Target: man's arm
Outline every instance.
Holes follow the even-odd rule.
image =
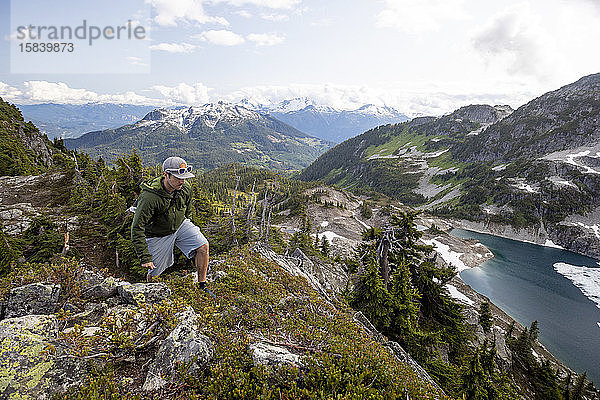
[[[131,239],[135,251],[140,260],[141,264],[147,267],[149,263],[152,263],[152,257],[148,250],[147,243],[146,245],[145,227],[152,217],[154,212],[154,207],[153,202],[149,201],[142,193],[138,199],[138,204],[136,209],[131,227]]]
[[[187,191],[186,208],[185,213],[185,218],[191,219],[191,217],[193,213],[193,190],[187,181],[185,185],[189,185],[189,187]]]

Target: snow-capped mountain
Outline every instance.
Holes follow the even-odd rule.
[[[270,115],[300,130],[325,140],[332,141],[338,143],[372,128],[381,125],[406,121],[408,117],[391,107],[367,104],[355,109],[338,109],[330,106],[319,104],[314,100],[308,97],[299,97],[280,102],[276,104],[267,104],[254,108],[259,112]]]
[[[299,169],[307,165],[332,144],[306,134],[268,115],[264,115],[237,104],[218,102],[195,107],[172,109],[160,108],[150,112],[141,121],[115,129],[87,133],[79,138],[65,141],[68,147],[81,149],[94,155],[100,155],[109,160],[135,147],[146,163],[158,163],[168,156],[178,154],[201,169],[210,169],[233,162],[238,162],[278,169]]]
[[[184,133],[189,133],[191,129],[199,123],[201,123],[211,128],[215,129],[218,123],[227,123],[235,125],[243,123],[246,121],[258,121],[264,118],[262,115],[245,107],[223,102],[205,104],[197,107],[184,107],[173,109],[159,108],[147,114],[139,123],[142,125],[151,125],[157,122],[162,123],[169,123],[180,128]]]

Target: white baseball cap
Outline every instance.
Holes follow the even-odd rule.
[[[167,172],[176,177],[180,179],[185,179],[194,177],[195,175],[191,173],[192,167],[191,165],[188,165],[184,159],[180,157],[168,157],[163,163],[162,167],[163,171]]]

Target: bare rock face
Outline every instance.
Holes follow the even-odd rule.
[[[122,301],[128,304],[139,306],[144,303],[157,303],[171,296],[171,290],[163,283],[142,283],[130,284],[124,283],[126,284],[119,285],[117,290]]]
[[[58,300],[60,292],[60,285],[53,284],[49,285],[38,283],[31,284],[15,288],[10,291],[9,297],[5,313],[6,318],[18,317],[35,314],[50,314],[54,313],[58,304]]]
[[[29,315],[20,317],[7,319],[0,321],[0,392],[3,399],[37,399],[44,400],[49,399],[52,393],[61,392],[80,381],[86,372],[83,363],[71,357],[60,357],[60,348],[53,354],[45,354],[46,348],[58,334],[58,324],[55,315]]]
[[[285,348],[261,342],[250,344],[249,349],[252,355],[253,361],[255,365],[276,366],[285,365],[289,365],[297,367],[300,365],[300,356],[292,353]]]
[[[163,387],[168,383],[168,379],[176,375],[179,364],[192,362],[189,366],[188,373],[193,375],[197,372],[212,359],[214,352],[213,345],[209,338],[203,335],[198,332],[198,326],[197,315],[191,307],[188,307],[186,311],[180,316],[180,322],[162,343],[153,362],[150,367],[142,390],[149,391],[157,390]]]
[[[348,276],[346,272],[340,265],[330,264],[324,265],[312,262],[302,251],[298,249],[293,253],[292,257],[279,255],[264,245],[258,243],[254,248],[262,257],[273,261],[279,265],[291,275],[304,277],[313,288],[327,299],[330,292],[337,293],[341,292],[346,286],[348,280]]]

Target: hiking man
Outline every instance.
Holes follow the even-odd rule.
[[[138,198],[131,229],[131,237],[134,249],[143,267],[148,269],[147,277],[149,281],[160,274],[174,263],[173,249],[176,245],[188,259],[193,257],[197,271],[199,288],[206,290],[206,278],[209,256],[209,244],[199,228],[192,223],[189,218],[192,212],[192,186],[184,180],[196,176],[191,173],[192,167],[179,157],[169,157],[164,161],[162,166],[163,174],[151,180],[140,185],[142,190]]]

